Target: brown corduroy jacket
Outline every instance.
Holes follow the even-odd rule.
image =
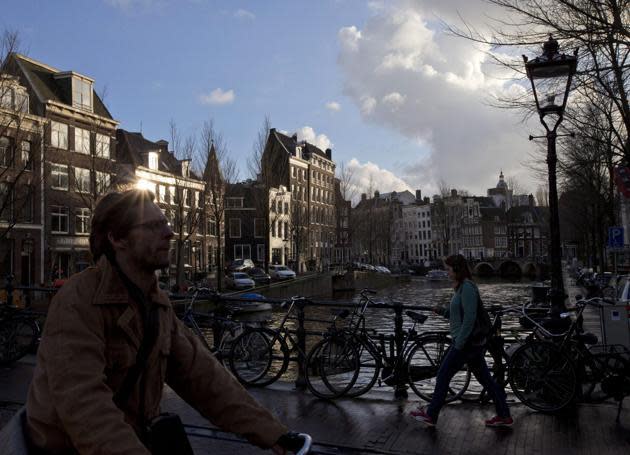
[[[137,434],[139,428],[140,380],[125,406],[118,408],[112,400],[135,360],[142,339],[143,329],[140,309],[130,296],[116,271],[103,256],[96,266],[70,278],[59,291],[51,303],[37,359],[37,364],[27,400],[27,429],[31,442],[38,447],[54,453],[78,452],[82,454],[148,454]],[[159,334],[148,358],[145,383],[145,418],[150,419],[160,414],[159,406],[165,382],[185,400],[218,427],[242,435],[258,446],[270,448],[287,429],[254,399],[176,317],[167,295],[157,287],[157,280],[149,297],[157,306],[159,314]]]

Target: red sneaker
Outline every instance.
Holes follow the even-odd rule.
[[[417,409],[410,412],[410,416],[416,420],[421,422],[430,427],[434,427],[435,423],[431,417],[427,414],[424,408],[417,408]]]
[[[507,417],[503,418],[503,417],[496,416],[491,419],[485,421],[485,425],[488,427],[511,427],[513,424],[513,420],[511,417]]]

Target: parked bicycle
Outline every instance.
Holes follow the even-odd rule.
[[[404,387],[407,383],[416,394],[427,401],[431,399],[435,384],[435,378],[443,358],[451,344],[451,340],[447,332],[425,332],[419,336],[414,327],[425,322],[428,316],[412,311],[404,312],[412,321],[412,326],[405,333],[399,349],[396,344],[395,336],[370,331],[366,328],[365,313],[368,307],[390,307],[373,301],[370,296],[376,292],[365,288],[360,294],[360,301],[352,315],[347,328],[322,341],[324,353],[330,345],[336,354],[334,360],[340,364],[340,358],[346,357],[346,366],[354,363],[353,356],[358,355],[357,367],[354,383],[344,392],[339,389],[330,389],[335,396],[345,395],[351,397],[357,397],[369,391],[375,384],[399,387]],[[447,401],[452,401],[460,397],[465,390],[470,379],[470,372],[466,369],[458,372],[449,390]],[[319,353],[314,349],[307,360],[309,365],[318,363],[313,359]],[[326,374],[324,369],[321,374]]]
[[[8,365],[20,359],[35,347],[40,337],[40,330],[37,315],[29,311],[4,304],[0,304],[0,365]]]
[[[515,351],[511,358],[509,370],[510,384],[516,396],[525,404],[533,409],[545,412],[557,412],[577,400],[588,401],[600,401],[611,397],[619,402],[617,417],[618,422],[624,398],[630,394],[630,353],[625,346],[597,344],[597,337],[591,333],[584,332],[582,314],[587,306],[601,307],[607,303],[600,298],[582,299],[579,295],[575,308],[576,316],[568,330],[559,334],[554,333],[536,321],[532,321],[537,329],[548,341],[530,341]],[[568,312],[560,315],[565,318],[570,316]]]
[[[191,298],[186,304],[181,319],[201,341],[206,348],[213,353],[224,365],[228,365],[228,358],[233,341],[243,332],[243,324],[232,320],[232,315],[227,309],[225,315],[196,313],[193,308],[200,296],[207,295],[215,292],[208,288],[199,287],[189,289],[192,294]],[[205,327],[211,327],[214,341],[212,345],[208,342],[207,335],[202,329],[202,325]]]

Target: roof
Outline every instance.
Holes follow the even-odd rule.
[[[143,155],[149,152],[155,152],[159,153],[158,166],[158,170],[169,173],[182,176],[182,168],[181,164],[183,160],[178,160],[172,153],[167,150],[168,146],[168,142],[162,140],[155,142],[150,141],[143,137],[142,133],[138,132],[129,132],[122,129],[117,129],[117,136],[118,145],[117,150],[118,160],[123,163],[129,163],[135,166],[146,166],[146,161]],[[190,177],[194,179],[199,179],[191,170]]]
[[[493,207],[480,207],[480,211],[482,218],[494,220],[497,216],[501,222],[506,220],[506,215],[505,211],[501,208]]]
[[[45,64],[19,54],[12,54],[35,94],[41,103],[52,101],[72,106],[72,101],[69,97],[69,94],[65,92],[60,84],[59,80],[55,79],[55,75],[59,75],[65,73]],[[94,114],[113,120],[112,116],[94,89],[93,90],[93,100],[94,104],[93,109]]]
[[[295,150],[297,146],[301,146],[309,155],[315,154],[320,156],[328,160],[332,159],[328,157],[325,152],[320,149],[316,146],[305,141],[297,141],[295,136],[288,136],[279,132],[273,127],[270,131],[270,137],[274,137],[285,149],[289,153],[295,157]]]
[[[544,207],[536,206],[527,206],[515,206],[510,208],[507,212],[507,217],[510,222],[515,223],[522,223],[524,218],[526,214],[531,213],[532,219],[533,224],[542,224],[546,222],[548,215],[548,208]]]

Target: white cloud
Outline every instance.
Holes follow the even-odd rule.
[[[338,102],[334,101],[330,101],[325,105],[328,110],[336,112],[341,110],[341,106]]]
[[[316,146],[322,150],[325,150],[332,147],[332,143],[328,137],[324,134],[317,134],[312,127],[308,126],[304,126],[296,131],[299,141],[304,140]]]
[[[361,98],[360,107],[361,111],[364,115],[368,116],[373,112],[375,108],[377,103],[376,99],[370,96],[365,96]]]
[[[338,32],[338,36],[341,44],[343,48],[347,51],[357,51],[362,36],[360,31],[354,26],[344,27]]]
[[[508,176],[517,176],[521,182],[531,180],[521,162],[527,159],[532,146],[526,139],[528,133],[517,114],[491,107],[488,102],[492,96],[519,92],[523,88],[509,79],[512,74],[495,66],[487,53],[493,49],[445,33],[438,18],[448,21],[461,21],[461,16],[482,30],[487,13],[494,14],[482,0],[451,0],[444,2],[425,0],[390,0],[381,8],[372,8],[374,13],[360,28],[355,25],[339,29],[339,62],[344,80],[344,93],[356,104],[365,120],[393,130],[421,144],[429,153],[424,157],[400,164],[394,164],[396,175],[418,188],[436,188],[441,180],[455,187],[467,189],[473,193],[484,194],[488,186],[494,186],[500,168]]]
[[[216,88],[208,94],[203,94],[199,96],[199,100],[202,104],[213,105],[221,105],[234,103],[235,95],[232,89],[225,91],[221,88]]]
[[[386,95],[382,98],[382,103],[388,106],[393,110],[397,110],[399,108],[404,104],[405,100],[405,96],[404,96],[397,92],[393,92]]]
[[[392,172],[386,169],[380,167],[376,164],[369,161],[362,163],[356,158],[352,158],[346,165],[346,169],[352,176],[354,187],[350,189],[349,193],[353,195],[353,202],[356,203],[360,197],[360,193],[372,193],[377,190],[382,193],[394,191],[401,192],[406,190],[413,191],[411,186],[403,179],[397,176]]]
[[[244,19],[253,20],[256,18],[255,14],[247,10],[243,9],[238,9],[234,14],[234,16],[240,19]]]

